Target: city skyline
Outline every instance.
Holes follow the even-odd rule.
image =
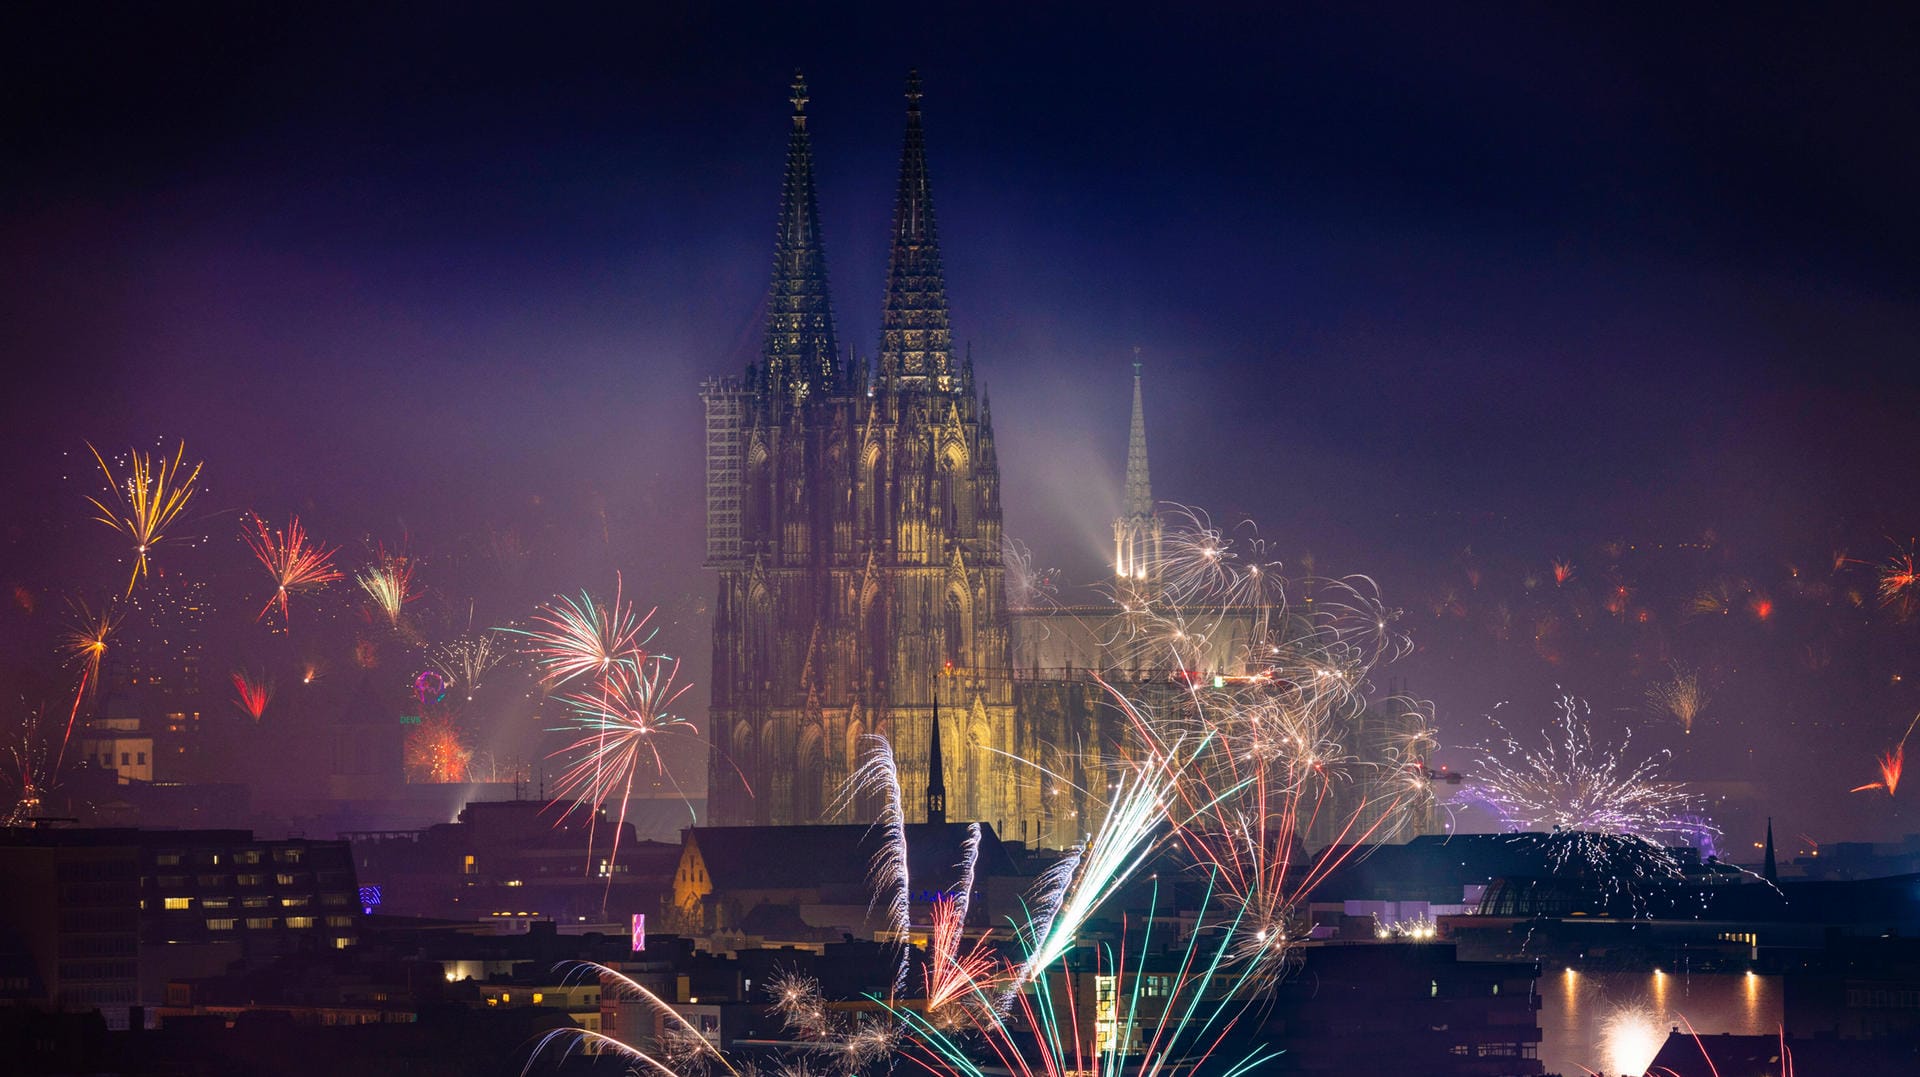
[[[88,440],[106,450],[183,439],[208,466],[206,547],[172,550],[172,570],[245,573],[238,513],[298,514],[331,545],[412,541],[448,624],[472,586],[452,565],[491,534],[517,534],[533,551],[506,620],[553,594],[609,590],[615,572],[669,623],[702,699],[710,578],[699,570],[697,383],[740,368],[757,350],[788,78],[808,69],[826,241],[842,341],[863,357],[876,349],[902,76],[922,70],[954,311],[956,348],[973,354],[997,416],[1009,532],[1074,583],[1096,582],[1119,508],[1133,349],[1143,358],[1156,494],[1229,523],[1255,519],[1282,562],[1375,577],[1422,651],[1382,673],[1436,704],[1446,760],[1464,766],[1497,708],[1545,728],[1558,685],[1677,757],[1677,778],[1748,781],[1819,838],[1904,833],[1901,799],[1853,794],[1920,706],[1906,668],[1913,631],[1873,598],[1842,618],[1787,586],[1842,550],[1864,581],[1916,530],[1914,496],[1885,473],[1915,441],[1901,237],[1913,226],[1884,134],[1911,126],[1905,76],[1880,63],[1841,64],[1863,42],[1842,26],[1757,21],[1730,28],[1739,47],[1709,56],[1689,46],[1722,28],[1706,17],[1651,37],[1562,16],[1365,23],[1326,16],[1219,14],[1175,34],[1046,14],[944,36],[934,15],[863,29],[785,16],[733,38],[703,15],[633,17],[594,43],[562,26],[506,35],[502,20],[250,24],[51,22],[47,52],[14,68],[35,110],[7,196],[5,246],[24,283],[7,299],[21,374],[4,459],[24,514],[7,537],[8,561],[56,616],[65,592],[103,586],[111,542],[87,520]],[[1674,627],[1658,652],[1582,627],[1605,596],[1528,612],[1558,562],[1597,588],[1618,540],[1645,608]],[[1669,660],[1705,671],[1714,703],[1685,735],[1644,702]],[[1685,610],[1724,581],[1742,633],[1709,634]],[[46,72],[91,47],[98,78],[61,85]],[[1706,547],[1692,564],[1643,564],[1645,548]],[[15,606],[8,638],[30,639],[50,620]],[[1500,62],[1451,61],[1438,41],[1495,50]],[[967,63],[970,52],[1004,37],[1004,63]],[[251,657],[230,645],[213,681]]]

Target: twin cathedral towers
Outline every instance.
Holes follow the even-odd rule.
[[[1039,842],[1053,836],[1039,773],[1022,763],[1080,739],[1057,709],[1017,706],[1010,610],[1006,598],[998,461],[988,400],[976,387],[971,361],[955,359],[926,158],[917,78],[911,76],[878,353],[872,362],[853,359],[837,340],[816,196],[805,83],[796,75],[763,351],[742,377],[711,379],[702,386],[706,417],[707,566],[717,571],[710,715],[709,821],[715,825],[829,822],[837,792],[860,759],[865,734],[884,734],[896,752],[910,819],[918,816],[932,756],[943,761],[947,817],[992,823],[1003,838]],[[1142,488],[1128,487],[1128,511],[1149,514],[1143,431],[1136,424]],[[944,752],[933,746],[936,698]]]

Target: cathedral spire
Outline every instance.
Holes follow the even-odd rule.
[[[1133,396],[1122,511],[1115,523],[1115,576],[1132,587],[1148,586],[1160,563],[1162,544],[1162,525],[1155,513],[1149,473],[1142,382],[1142,365],[1137,347],[1133,364]]]
[[[1142,366],[1137,346],[1134,351],[1132,408],[1125,479],[1123,515],[1130,517],[1144,517],[1152,514],[1153,508],[1150,480],[1142,388]]]
[[[766,333],[763,352],[764,374],[769,395],[800,401],[812,393],[826,393],[842,388],[844,379],[835,335],[823,242],[821,238],[810,141],[805,110],[809,98],[804,77],[796,71],[789,96],[793,109],[779,216],[774,268],[767,306]]]
[[[883,380],[896,381],[901,386],[951,390],[953,383],[949,318],[926,161],[920,109],[921,96],[917,72],[909,72],[907,87],[907,122],[894,219],[879,361]]]
[[[933,824],[946,824],[944,770],[940,731],[939,708],[939,681],[936,676],[933,704],[932,729],[928,766],[928,785],[926,795],[926,822]]]

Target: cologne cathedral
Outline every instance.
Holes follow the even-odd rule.
[[[969,361],[955,358],[923,136],[917,80],[911,80],[878,353],[871,361],[854,361],[837,339],[817,206],[805,84],[796,77],[763,351],[742,377],[705,383],[708,564],[717,571],[711,707],[710,819],[716,825],[826,822],[838,790],[858,761],[864,734],[883,734],[892,742],[909,798],[926,788],[934,722],[945,723],[947,809],[956,818],[985,821],[1012,840],[1040,840],[1039,784],[1008,756],[1032,757],[1039,745],[1016,715],[1004,578],[998,472],[991,417]]]

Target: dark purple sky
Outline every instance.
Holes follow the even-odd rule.
[[[1146,360],[1156,493],[1232,519],[1252,515],[1283,557],[1312,551],[1322,571],[1372,573],[1406,610],[1424,649],[1399,673],[1436,702],[1451,744],[1481,738],[1478,716],[1503,698],[1531,699],[1544,721],[1555,680],[1611,713],[1638,708],[1648,669],[1673,656],[1712,670],[1729,724],[1696,734],[1679,766],[1698,778],[1748,777],[1834,833],[1902,833],[1899,802],[1846,796],[1920,703],[1893,679],[1913,657],[1914,633],[1872,606],[1833,614],[1832,591],[1752,639],[1679,624],[1678,608],[1718,577],[1767,593],[1838,548],[1878,561],[1920,529],[1913,461],[1920,444],[1920,216],[1913,17],[1542,9],[1466,15],[1416,8],[1140,14],[979,8],[842,15],[629,5],[598,11],[161,6],[132,10],[42,4],[0,14],[0,346],[10,378],[1,423],[10,574],[79,574],[60,535],[87,515],[63,469],[82,448],[182,437],[208,462],[207,510],[299,511],[334,542],[408,534],[431,557],[508,526],[537,536],[537,590],[601,587],[617,567],[647,600],[689,609],[712,585],[699,571],[698,380],[740,370],[757,349],[793,68],[807,70],[829,262],[843,342],[875,346],[906,68],[919,67],[957,340],[968,341],[994,401],[1009,531],[1078,577],[1093,573],[1117,500],[1132,347]],[[1515,595],[1466,605],[1564,621],[1518,581],[1561,556],[1600,578],[1600,542],[1687,543],[1712,530],[1718,552],[1701,565],[1625,568],[1671,633],[1511,652],[1460,626],[1423,629],[1471,556]],[[1782,673],[1815,635],[1857,662]],[[682,647],[705,667],[697,615]],[[1733,759],[1763,741],[1773,762]]]

